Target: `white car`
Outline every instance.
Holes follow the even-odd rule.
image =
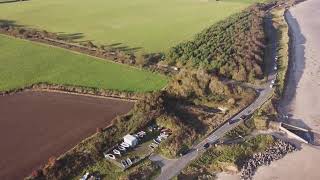
[[[270,88],[273,88],[273,84],[270,84]]]
[[[109,158],[115,160],[116,158],[114,154],[104,154],[105,158]]]
[[[274,70],[277,70],[277,66],[276,67],[275,65]]]
[[[113,154],[121,155],[121,152],[119,150],[115,149],[113,149]]]
[[[271,84],[275,84],[275,80],[273,80],[272,79]]]
[[[79,180],[87,180],[90,174],[89,172],[84,173],[86,174]]]
[[[160,141],[156,140],[158,139],[153,139],[154,143],[158,145],[160,144]]]
[[[123,142],[121,144],[122,147],[129,148],[131,146],[127,143]]]
[[[126,151],[126,148],[120,145],[119,147],[118,145],[118,149],[122,151]]]

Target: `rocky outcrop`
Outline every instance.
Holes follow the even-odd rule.
[[[251,180],[256,171],[259,166],[266,165],[270,165],[272,161],[278,160],[282,158],[287,154],[291,152],[298,150],[295,146],[289,143],[283,141],[279,139],[277,139],[274,144],[274,145],[270,147],[264,152],[255,154],[248,159],[243,166],[242,170],[241,171],[241,179],[246,180]]]

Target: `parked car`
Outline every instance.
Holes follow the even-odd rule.
[[[233,124],[238,122],[242,119],[231,119],[228,121],[229,124]]]
[[[190,150],[189,148],[187,148],[180,150],[180,154],[179,152],[180,157],[181,157],[187,154]]]
[[[210,147],[210,145],[211,144],[207,143],[203,145],[204,149],[206,149]]]
[[[246,120],[248,116],[249,115],[242,115],[240,118],[244,120]]]
[[[275,84],[275,80],[272,80],[271,83],[274,84]]]
[[[164,139],[160,136],[159,136],[155,139],[159,142],[160,142]]]
[[[128,165],[126,161],[125,160],[121,160],[121,163],[124,168],[126,168]]]
[[[80,180],[87,180],[90,174],[89,172],[86,172]]]
[[[129,166],[131,166],[133,164],[130,158],[126,158],[128,159],[126,161]]]
[[[128,148],[131,146],[127,143],[123,142],[120,144],[122,147]]]
[[[114,154],[104,154],[105,159],[106,158],[109,158],[115,160],[116,158]]]
[[[118,149],[122,151],[126,151],[126,148],[120,145],[119,147],[118,145]]]
[[[270,88],[273,88],[273,84],[270,84]]]
[[[160,144],[160,141],[156,140],[158,139],[153,139],[154,143],[158,145]]]

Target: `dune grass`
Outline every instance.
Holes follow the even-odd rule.
[[[62,49],[28,41],[22,40],[0,35],[0,91],[4,91],[19,88],[40,82],[44,82],[56,84],[82,86],[112,90],[136,92],[143,92],[159,90],[165,86],[167,82],[167,78],[162,75],[131,67],[127,65],[118,64],[104,60],[97,59],[83,54],[78,54]]]
[[[61,32],[69,34],[77,33],[81,40],[92,40],[100,44],[110,44],[120,43],[118,47],[128,46],[131,48],[144,48],[144,51],[153,52],[164,51],[180,42],[191,38],[197,33],[218,21],[223,19],[232,14],[238,12],[251,4],[263,0],[222,0],[218,1],[214,0],[31,0],[20,2],[0,4],[0,19],[5,20],[11,20],[18,24],[50,31],[51,32]]]

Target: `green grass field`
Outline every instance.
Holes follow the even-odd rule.
[[[22,40],[0,35],[0,91],[10,90],[33,84],[39,82],[45,82],[57,84],[82,86],[124,91],[142,92],[158,90],[164,87],[167,82],[167,78],[164,76],[135,68],[129,66],[106,61],[87,56],[86,55],[76,54],[66,50],[36,43]]]
[[[0,19],[16,21],[15,23],[46,30],[51,32],[76,33],[83,33],[84,37],[80,40],[93,40],[98,43],[108,45],[118,43],[123,43],[119,46],[128,46],[131,48],[138,48],[143,47],[145,51],[149,52],[164,51],[180,42],[191,38],[197,33],[216,22],[225,18],[230,15],[243,9],[253,3],[261,0],[222,0],[218,1],[214,0],[29,0],[31,1],[8,3],[0,4]]]

